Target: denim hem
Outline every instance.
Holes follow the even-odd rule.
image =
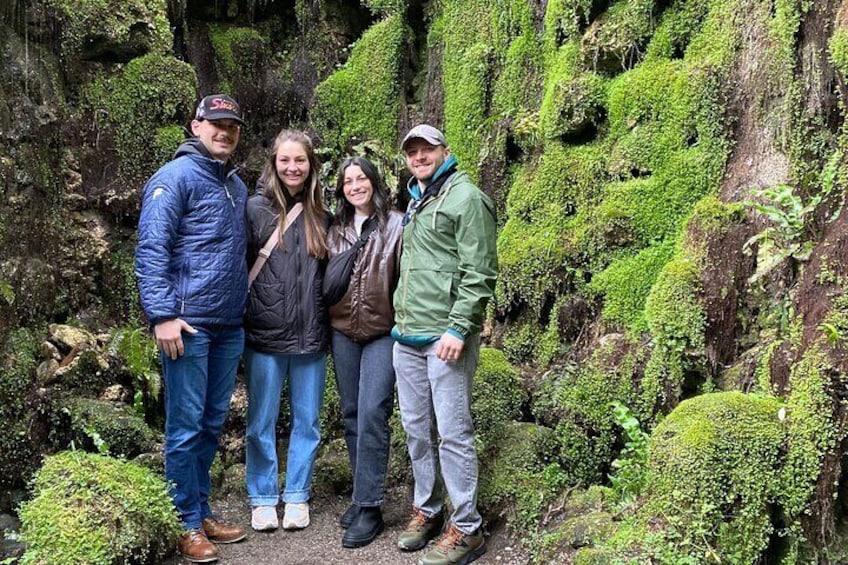
[[[263,506],[272,506],[276,507],[279,501],[279,497],[269,497],[249,497],[249,502],[252,507]]]
[[[451,520],[452,525],[458,530],[462,532],[467,535],[471,535],[476,531],[482,528],[482,520],[476,522],[477,526],[469,529],[466,525],[465,527],[460,527],[455,521]]]
[[[200,521],[196,523],[197,524],[184,522],[182,528],[183,526],[183,531],[202,530],[202,522]]]
[[[310,491],[307,490],[303,491],[298,491],[288,492],[284,493],[282,498],[284,503],[305,503],[309,501],[310,497]]]
[[[356,505],[362,507],[378,507],[382,506],[385,502],[384,498],[374,501],[367,501],[363,502],[359,501],[352,497],[352,502]]]

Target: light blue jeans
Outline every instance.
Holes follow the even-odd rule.
[[[246,462],[246,478],[248,495],[251,506],[276,506],[280,500],[278,478],[278,463],[276,445],[276,425],[280,408],[281,392],[288,377],[291,409],[291,427],[287,458],[283,502],[300,503],[309,501],[312,482],[312,471],[320,440],[319,416],[325,387],[327,354],[323,352],[310,354],[282,355],[261,353],[247,347],[244,355],[248,394]]]
[[[208,499],[211,488],[209,472],[218,448],[218,439],[227,415],[235,381],[237,365],[244,345],[244,334],[241,327],[207,328],[196,326],[197,334],[182,333],[185,354],[174,360],[160,353],[164,379],[164,391],[166,419],[165,428],[165,473],[176,508],[186,529],[199,529],[203,519],[211,515]]]
[[[477,509],[478,463],[475,447],[475,438],[470,406],[473,379],[479,358],[479,336],[469,336],[459,359],[452,362],[443,362],[436,357],[437,342],[421,347],[409,346],[396,342],[393,351],[393,362],[397,379],[398,398],[402,423],[405,430],[414,479],[414,505],[429,517],[442,510],[443,502],[437,483],[439,466],[445,488],[454,508],[451,521],[462,532],[470,534],[482,525],[482,519]],[[442,440],[437,441],[436,433]]]

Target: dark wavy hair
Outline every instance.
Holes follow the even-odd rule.
[[[346,226],[353,220],[355,213],[353,205],[348,202],[344,194],[344,177],[346,169],[352,166],[358,166],[372,185],[373,191],[372,200],[380,229],[385,228],[390,208],[390,201],[387,188],[382,180],[378,170],[372,162],[362,156],[354,156],[344,160],[338,170],[335,193],[336,203],[335,221],[338,225]]]

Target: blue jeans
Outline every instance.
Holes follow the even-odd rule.
[[[244,334],[241,327],[227,327],[209,328],[197,327],[197,334],[182,333],[185,354],[174,360],[160,353],[165,383],[165,473],[176,508],[186,529],[199,529],[203,519],[212,514],[207,501],[211,487],[209,471],[218,448],[218,439],[228,412],[239,358],[243,350]]]
[[[483,523],[477,508],[478,464],[475,446],[475,438],[470,406],[473,380],[479,358],[479,335],[466,337],[464,349],[458,360],[450,362],[441,361],[434,355],[439,342],[420,347],[395,343],[393,361],[397,376],[398,396],[402,423],[405,430],[414,479],[414,505],[428,517],[442,510],[443,504],[437,481],[440,468],[443,482],[454,509],[451,521],[462,532],[470,534]],[[436,441],[437,432],[441,441]]]
[[[393,338],[385,336],[365,344],[359,344],[334,329],[332,335],[332,351],[344,423],[344,435],[353,473],[353,502],[360,506],[379,506],[384,502],[385,481],[390,439],[389,420],[393,408],[395,377],[392,361]]]
[[[288,376],[291,408],[291,428],[286,466],[284,502],[293,503],[307,502],[310,497],[313,467],[320,440],[319,416],[325,387],[327,353],[318,353],[290,355],[262,353],[247,347],[245,351],[245,366],[248,394],[246,462],[247,495],[252,506],[275,506],[279,503],[278,464],[276,445],[276,426],[280,408],[281,393]]]

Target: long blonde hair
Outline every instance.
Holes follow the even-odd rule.
[[[285,248],[282,236],[285,225],[287,211],[285,194],[287,190],[278,176],[276,168],[276,156],[281,145],[288,141],[299,143],[304,147],[307,155],[310,171],[304,182],[304,196],[303,200],[307,247],[310,255],[320,259],[327,255],[326,237],[327,233],[326,222],[329,213],[323,198],[318,181],[320,166],[310,137],[300,130],[283,129],[276,137],[263,169],[261,180],[263,195],[276,202],[280,210],[277,222],[281,233],[280,247]]]

